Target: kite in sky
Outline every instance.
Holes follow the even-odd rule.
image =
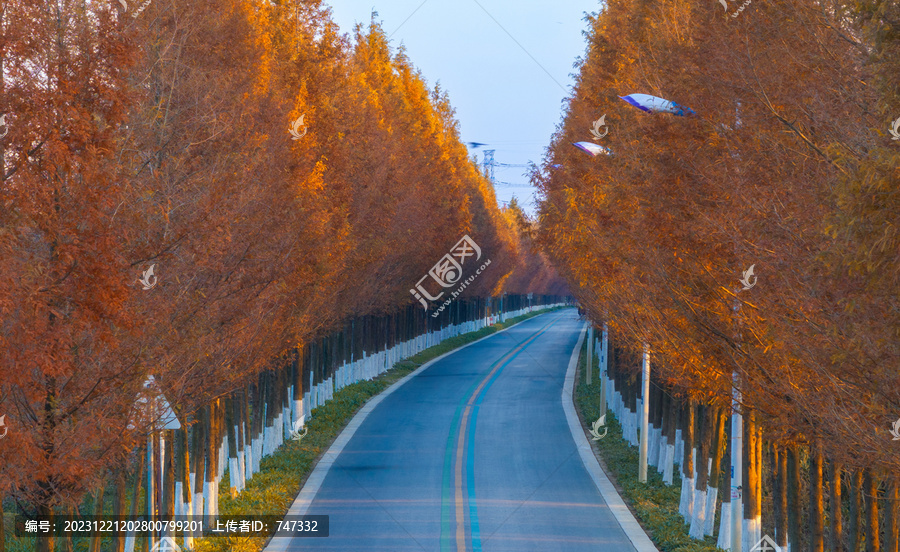
[[[692,109],[682,106],[673,101],[645,94],[632,94],[625,96],[620,96],[621,99],[640,109],[651,113],[660,112],[671,113],[678,116],[684,116],[697,115]]]
[[[573,143],[573,145],[588,154],[595,157],[601,154],[606,155],[610,155],[611,151],[607,148],[590,142],[576,142],[578,143]]]

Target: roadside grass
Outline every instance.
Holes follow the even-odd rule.
[[[220,483],[219,496],[220,516],[284,516],[313,469],[317,460],[328,448],[352,418],[367,401],[432,359],[465,345],[538,315],[564,308],[558,307],[533,312],[466,334],[447,339],[441,343],[395,364],[393,368],[372,380],[357,382],[334,393],[333,399],[313,410],[307,425],[309,433],[300,441],[287,441],[275,453],[261,460],[260,469],[237,497],[231,498],[228,472]],[[212,537],[194,542],[196,552],[260,552],[269,538],[264,537]]]
[[[605,471],[636,518],[661,552],[718,552],[715,537],[709,536],[703,541],[693,540],[688,533],[689,527],[678,512],[681,484],[681,478],[677,468],[672,486],[667,486],[663,483],[661,474],[652,466],[648,466],[648,483],[643,485],[638,479],[639,458],[638,449],[623,439],[621,425],[611,411],[607,411],[607,425],[609,429],[606,437],[598,441],[591,441],[595,454],[599,456]],[[580,355],[576,377],[575,403],[584,427],[589,427],[600,416],[601,388],[599,380],[592,378],[592,384],[585,384],[584,377],[586,362],[586,341]],[[719,511],[717,507],[715,529],[719,527]],[[597,356],[594,360],[594,375],[597,375]]]

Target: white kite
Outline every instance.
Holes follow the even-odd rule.
[[[686,116],[697,115],[694,111],[689,108],[680,105],[672,101],[650,95],[642,94],[632,94],[625,96],[620,96],[621,99],[638,108],[644,111],[652,113],[660,112],[665,113],[671,113],[678,116]]]
[[[590,142],[577,142],[572,144],[578,148],[590,155],[595,157],[599,155],[610,155],[611,151],[607,148]]]

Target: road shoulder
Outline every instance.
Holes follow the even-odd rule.
[[[602,468],[586,436],[576,411],[574,401],[574,386],[578,361],[587,328],[586,324],[582,329],[576,345],[570,358],[565,378],[565,382],[561,398],[568,425],[582,461],[585,467],[620,526],[638,552],[659,552],[649,537],[644,531],[619,494]]]

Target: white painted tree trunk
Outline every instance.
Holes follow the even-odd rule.
[[[183,502],[183,515],[192,518],[194,514],[193,497],[193,493],[188,493],[188,497],[186,501]],[[188,530],[184,532],[184,548],[188,550],[193,550],[193,537],[190,531]],[[193,474],[188,473],[189,481],[194,482]]]
[[[246,443],[247,435],[244,430],[244,446],[237,451],[237,456],[238,464],[237,468],[240,481],[240,490],[243,490],[246,486],[246,459],[247,441]]]
[[[743,550],[749,551],[758,543],[762,536],[761,533],[761,519],[757,517],[753,519],[744,519],[742,527],[742,544]]]
[[[685,523],[690,523],[693,509],[694,483],[694,479],[692,478],[682,477],[682,486],[679,507],[679,512],[685,520]]]
[[[657,468],[660,473],[664,475],[665,471],[667,454],[667,440],[665,436],[662,432],[662,430],[660,430],[657,440],[657,451],[658,457]]]
[[[242,488],[240,482],[241,478],[240,477],[239,463],[237,457],[233,458],[229,457],[229,469],[230,487],[234,489],[234,492],[241,492]]]
[[[212,487],[208,481],[204,481],[202,497],[203,511],[203,516],[211,516],[213,515],[211,495],[211,489]]]
[[[666,444],[665,449],[666,458],[665,459],[663,475],[663,480],[665,484],[671,486],[674,480],[674,463],[676,447],[673,445]]]
[[[219,515],[219,481],[214,481],[215,484],[211,486],[211,495],[210,500],[212,504],[211,509],[214,513],[213,512],[214,517]]]
[[[244,469],[245,474],[244,477],[245,482],[252,479],[254,472],[254,442],[250,435],[249,430],[245,436]]]
[[[254,440],[255,446],[254,455],[253,472],[254,474],[260,472],[260,462],[263,456],[263,452],[266,436],[266,429],[264,425],[261,432],[261,433],[255,441]]]
[[[180,481],[175,481],[175,491],[173,503],[174,507],[174,516],[180,516],[184,515],[183,508],[183,502],[182,498],[183,494],[183,483]]]
[[[221,445],[220,443],[218,458],[220,459],[224,458],[228,458],[228,438],[227,433],[222,440]],[[225,462],[219,462],[217,468],[217,479],[221,479],[224,475],[226,464]]]
[[[205,508],[203,488],[203,484],[196,485],[197,479],[192,480],[195,481],[193,503],[193,516],[198,518],[204,515]],[[196,538],[201,538],[202,536],[198,530],[195,534]],[[202,473],[199,477],[203,478]]]
[[[717,541],[717,547],[726,551],[731,551],[732,542],[731,529],[732,525],[731,520],[731,502],[721,502],[720,515],[719,533]]]
[[[705,514],[706,522],[704,526],[704,535],[710,536],[714,534],[715,524],[715,514],[718,490],[718,487],[709,487],[707,491],[707,498],[705,510]]]
[[[649,441],[648,447],[648,465],[654,467],[654,468],[658,466],[659,446],[656,427],[650,424],[648,437]]]
[[[702,540],[704,536],[704,531],[706,523],[706,508],[707,494],[706,490],[699,490],[695,489],[689,533],[690,537],[695,539]]]
[[[684,449],[684,442],[682,438],[682,431],[679,429],[676,430],[675,445],[675,453],[673,459],[675,464],[679,466],[681,465],[683,459]]]

